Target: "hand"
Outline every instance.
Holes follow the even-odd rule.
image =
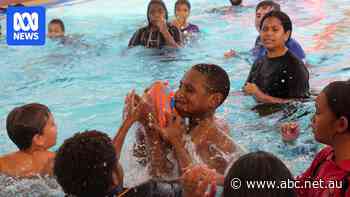
[[[224,57],[227,58],[229,58],[237,56],[236,50],[235,52],[233,49],[230,50],[224,53]]]
[[[151,124],[150,127],[159,132],[160,136],[166,141],[173,145],[177,145],[180,143],[182,143],[182,138],[185,132],[185,127],[184,120],[178,114],[174,113],[170,114],[166,114],[167,121],[167,125],[165,128],[161,128],[158,124]]]
[[[252,83],[247,83],[244,88],[245,93],[249,95],[254,95],[255,97],[260,90],[257,86],[256,84]]]
[[[181,182],[184,188],[185,197],[190,197],[188,196],[195,197],[214,197],[216,193],[216,171],[208,168],[206,165],[196,165],[188,168],[182,176],[181,178]],[[210,183],[211,187],[210,192],[206,192],[207,189]]]
[[[295,122],[290,122],[292,123],[285,123],[281,125],[281,136],[283,141],[289,142],[293,141],[297,139],[300,133],[300,129],[299,125]]]
[[[177,18],[172,21],[172,25],[173,25],[179,29],[181,29],[181,24],[179,19]]]
[[[166,32],[164,31],[168,31],[168,27],[164,18],[161,19],[155,22],[155,25],[161,33]]]
[[[138,95],[135,92],[135,90],[131,90],[133,91],[129,92],[125,99],[125,104],[123,112],[123,119],[125,120],[138,121],[142,121],[144,116],[145,117],[146,117],[145,113],[146,114],[150,113],[152,110],[151,111],[151,106],[143,99]]]

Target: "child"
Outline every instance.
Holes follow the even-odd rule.
[[[335,81],[326,86],[316,99],[315,108],[316,106],[316,112],[312,120],[312,127],[314,136],[317,141],[326,145],[328,145],[318,153],[314,159],[311,165],[302,175],[296,178],[300,181],[300,185],[304,185],[305,181],[323,181],[323,186],[319,187],[298,188],[297,191],[300,197],[315,197],[330,196],[339,197],[350,196],[349,184],[350,174],[350,112],[350,81]],[[334,187],[328,188],[333,183]]]
[[[244,88],[246,94],[254,96],[257,101],[265,103],[275,103],[280,104],[289,102],[292,99],[307,98],[309,95],[309,73],[303,62],[296,58],[286,46],[286,44],[291,37],[292,25],[290,18],[285,13],[278,11],[272,11],[264,16],[260,25],[260,36],[265,48],[267,49],[267,53],[263,58],[256,60],[247,79],[247,82]]]
[[[10,176],[23,177],[32,176],[38,174],[43,175],[52,173],[52,163],[55,156],[53,152],[47,150],[56,144],[57,128],[53,116],[48,108],[44,105],[36,103],[32,103],[14,109],[8,114],[6,126],[9,138],[14,142],[19,149],[19,151],[0,157],[0,172]]]
[[[231,5],[234,6],[238,6],[242,4],[242,0],[230,0]]]
[[[63,38],[65,33],[65,29],[63,21],[59,19],[54,19],[52,20],[51,20],[48,26],[48,37],[52,39],[57,38]]]
[[[223,174],[228,164],[234,159],[235,153],[240,153],[239,148],[228,135],[229,130],[227,125],[221,125],[215,115],[215,111],[225,100],[229,93],[230,87],[230,83],[228,75],[221,67],[211,64],[197,64],[187,71],[180,83],[180,87],[175,94],[175,109],[177,113],[168,116],[167,125],[164,129],[154,124],[149,125],[147,129],[154,132],[147,132],[146,135],[161,136],[163,140],[173,147],[174,153],[179,165],[181,172],[187,167],[193,163],[206,163],[211,169],[216,169],[218,173]],[[153,155],[160,156],[159,152],[164,152],[164,149],[157,147],[160,143],[159,141],[155,142],[151,139],[158,139],[153,137],[149,137],[154,146],[148,148],[153,150]],[[151,165],[153,160],[158,160],[158,166],[152,166],[152,168],[162,165],[167,159],[156,157],[151,155]],[[188,150],[192,145],[195,152],[190,156]],[[188,124],[184,126],[184,119],[188,119]]]
[[[277,3],[271,0],[264,0],[259,3],[256,8],[255,21],[255,26],[257,31],[260,32],[260,26],[262,18],[269,12],[272,11],[280,11],[280,5]],[[298,42],[292,38],[291,38],[286,42],[286,47],[300,60],[304,62],[305,62],[305,55],[304,51]],[[254,57],[254,61],[263,57],[266,53],[266,49],[262,44],[260,36],[256,39],[254,48],[252,50],[252,54]],[[231,50],[225,53],[225,57],[232,57],[238,54],[233,50]]]
[[[179,29],[180,29],[183,34],[185,37],[186,38],[190,36],[195,33],[199,33],[199,29],[197,25],[192,24],[187,21],[190,14],[191,8],[191,4],[186,0],[177,0],[175,4],[175,13],[176,19],[171,23],[175,26]]]
[[[159,0],[152,0],[148,5],[147,14],[148,26],[142,28],[135,32],[129,42],[129,47],[132,47],[140,45],[144,46],[147,48],[162,48],[166,46],[174,48],[179,48],[182,42],[181,33],[178,28],[172,25],[167,23],[168,17],[168,12],[166,7],[163,1]]]
[[[284,187],[286,188],[259,187],[255,185],[257,187],[252,186],[254,182],[259,184],[263,183],[269,186],[272,182],[276,187],[288,182],[288,181],[293,182],[292,174],[283,162],[275,156],[269,153],[260,151],[247,154],[239,158],[229,169],[226,174],[222,196],[223,197],[291,197],[297,197],[296,193],[292,188]],[[214,197],[216,193],[211,191],[212,195],[206,195],[205,192],[216,175],[212,173],[204,167],[195,166],[187,171],[183,176],[183,182],[185,194],[190,194],[191,197]],[[251,184],[249,188],[249,184]]]

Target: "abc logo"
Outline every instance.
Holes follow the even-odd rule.
[[[41,45],[45,44],[45,8],[41,7],[9,7],[7,13],[7,41],[8,45]]]
[[[30,14],[27,12],[21,14],[17,12],[17,13],[14,14],[14,25],[13,27],[15,31],[21,31],[19,30],[27,31],[31,30],[32,31],[37,31],[39,27],[38,22],[39,24],[39,17],[38,13],[34,13]],[[24,21],[25,21],[25,18],[28,22],[27,26]]]

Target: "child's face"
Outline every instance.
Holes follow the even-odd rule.
[[[208,112],[209,109],[210,95],[207,90],[206,83],[206,77],[198,71],[191,69],[184,76],[180,82],[179,89],[175,93],[175,106],[177,111],[181,116],[185,117],[189,117],[200,114]]]
[[[315,105],[316,109],[316,112],[312,120],[312,127],[315,139],[320,142],[329,145],[331,145],[335,135],[336,135],[335,126],[337,119],[333,112],[331,110],[328,105],[326,94],[322,92],[316,99]]]
[[[255,19],[255,26],[257,31],[259,32],[260,30],[260,25],[261,21],[266,14],[273,10],[273,7],[269,6],[262,6],[264,7],[260,7],[256,12]]]
[[[150,22],[153,24],[155,24],[162,20],[165,21],[165,14],[166,14],[164,9],[160,4],[154,3],[153,3],[150,8],[149,13]]]
[[[177,18],[179,18],[185,20],[189,17],[190,11],[186,4],[180,4],[176,6],[175,14]]]
[[[47,149],[55,145],[56,144],[57,134],[57,127],[55,123],[55,121],[51,113],[49,117],[49,118],[45,126],[41,135],[40,136],[42,140],[42,146]]]
[[[48,37],[50,38],[54,38],[63,37],[64,35],[64,33],[60,25],[55,23],[51,24],[50,24],[48,28]]]
[[[283,47],[288,39],[290,34],[290,31],[285,32],[280,20],[278,18],[274,17],[270,17],[266,19],[265,19],[263,23],[262,28],[260,31],[260,34],[261,40],[264,46],[267,50],[273,50],[277,48]]]

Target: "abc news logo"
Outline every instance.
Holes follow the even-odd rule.
[[[7,41],[8,45],[45,45],[45,8],[41,7],[9,7],[7,11]]]

